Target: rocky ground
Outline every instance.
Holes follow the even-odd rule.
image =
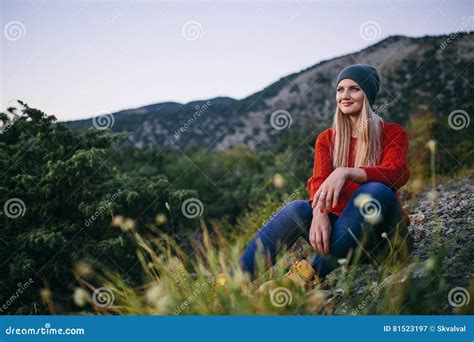
[[[409,229],[414,241],[413,261],[418,261],[428,263],[431,256],[440,255],[445,249],[446,253],[441,265],[428,276],[422,267],[414,272],[414,277],[426,283],[428,278],[434,282],[441,281],[444,289],[451,289],[457,287],[468,289],[474,278],[474,216],[473,199],[474,175],[460,179],[452,179],[440,181],[434,189],[427,187],[420,193],[409,200],[403,198],[406,194],[401,195],[402,200],[407,206],[411,222]],[[368,280],[377,280],[377,270],[371,265],[363,265],[358,268],[359,275],[352,286],[355,292],[360,294],[364,292]],[[323,285],[334,296],[343,298],[344,290],[338,287],[341,283],[340,279],[342,275],[340,270],[336,270],[329,275]],[[305,242],[293,245],[294,256],[289,259],[289,265],[300,257],[305,256],[312,252]],[[448,313],[452,312],[453,307],[449,307],[444,290],[439,305],[439,311]],[[405,274],[414,264],[409,265],[403,268],[398,276]],[[336,309],[335,313],[348,314],[343,307],[342,301],[342,308]]]
[[[428,189],[422,192],[415,204],[416,212],[410,215],[412,223],[409,228],[415,242],[414,254],[422,260],[427,258],[430,253],[436,252],[435,248],[446,247],[447,251],[447,256],[443,265],[443,270],[447,276],[447,281],[453,286],[460,286],[467,287],[470,279],[473,279],[474,267],[474,213],[473,200],[474,176],[443,181],[432,192]]]

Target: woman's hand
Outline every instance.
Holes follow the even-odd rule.
[[[321,213],[327,212],[332,208],[336,206],[338,202],[340,193],[345,183],[348,178],[349,173],[347,168],[343,167],[338,167],[330,174],[319,188],[315,194],[312,203],[312,208],[319,208]]]
[[[316,210],[314,210],[312,222],[309,234],[309,240],[312,246],[317,253],[322,254],[329,254],[329,245],[331,230],[331,225],[330,220],[328,214],[323,213],[323,215]]]

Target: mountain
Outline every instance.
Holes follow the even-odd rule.
[[[335,81],[340,70],[349,64],[366,63],[377,67],[381,80],[381,88],[373,109],[386,120],[404,124],[413,116],[429,112],[441,119],[446,117],[454,110],[463,110],[469,113],[474,113],[474,77],[472,64],[474,59],[474,32],[465,33],[455,32],[449,35],[413,38],[398,35],[389,37],[362,50],[320,62],[299,72],[281,78],[261,91],[240,100],[223,97],[183,104],[172,102],[158,103],[134,109],[125,110],[107,115],[113,132],[128,132],[128,141],[139,148],[157,145],[177,149],[192,144],[214,150],[227,150],[242,143],[252,149],[260,149],[259,141],[270,147],[280,138],[296,127],[318,127],[321,123],[328,125],[336,109],[335,94]],[[92,119],[65,122],[72,128],[83,129],[93,125]]]

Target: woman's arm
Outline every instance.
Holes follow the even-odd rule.
[[[397,190],[407,183],[410,176],[410,172],[407,163],[407,154],[409,139],[408,135],[404,129],[400,127],[401,128],[395,128],[389,141],[382,151],[382,160],[380,165],[376,166],[353,168],[344,168],[348,179],[358,183],[363,183],[369,181],[378,181],[384,183]]]
[[[395,126],[392,130],[387,142],[383,149],[381,162],[379,166],[360,167],[366,174],[367,181],[376,181],[381,182],[397,190],[407,183],[410,176],[410,172],[407,160],[407,154],[409,141],[409,137],[406,131],[401,126]]]
[[[309,198],[308,202],[311,204],[313,200],[315,194],[325,180],[330,175],[333,170],[332,164],[332,160],[330,150],[330,134],[329,129],[319,134],[316,140],[315,145],[313,175],[308,179],[307,184],[309,194]]]
[[[366,173],[363,169],[359,168],[352,168],[346,167],[345,170],[347,179],[349,179],[357,183],[363,183],[367,182],[367,175]]]

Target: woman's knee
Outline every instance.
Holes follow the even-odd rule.
[[[390,187],[385,184],[381,182],[375,181],[372,181],[361,184],[357,190],[357,193],[364,193],[370,195],[370,196],[380,200],[384,199],[384,202],[391,200],[396,200],[396,196],[394,191]]]
[[[312,218],[312,207],[307,201],[303,200],[293,200],[284,206],[278,213],[275,218],[279,222],[288,228],[291,227],[297,227],[301,231],[305,231],[307,227],[311,222]]]
[[[388,217],[393,210],[392,210],[397,203],[397,198],[393,190],[383,183],[372,181],[361,185],[352,196],[351,201],[355,208],[357,208],[361,219],[371,224],[375,224],[379,223]]]
[[[293,218],[301,218],[303,219],[308,218],[309,215],[312,215],[312,208],[310,204],[306,201],[304,200],[294,200],[290,202],[284,207],[285,212]]]

